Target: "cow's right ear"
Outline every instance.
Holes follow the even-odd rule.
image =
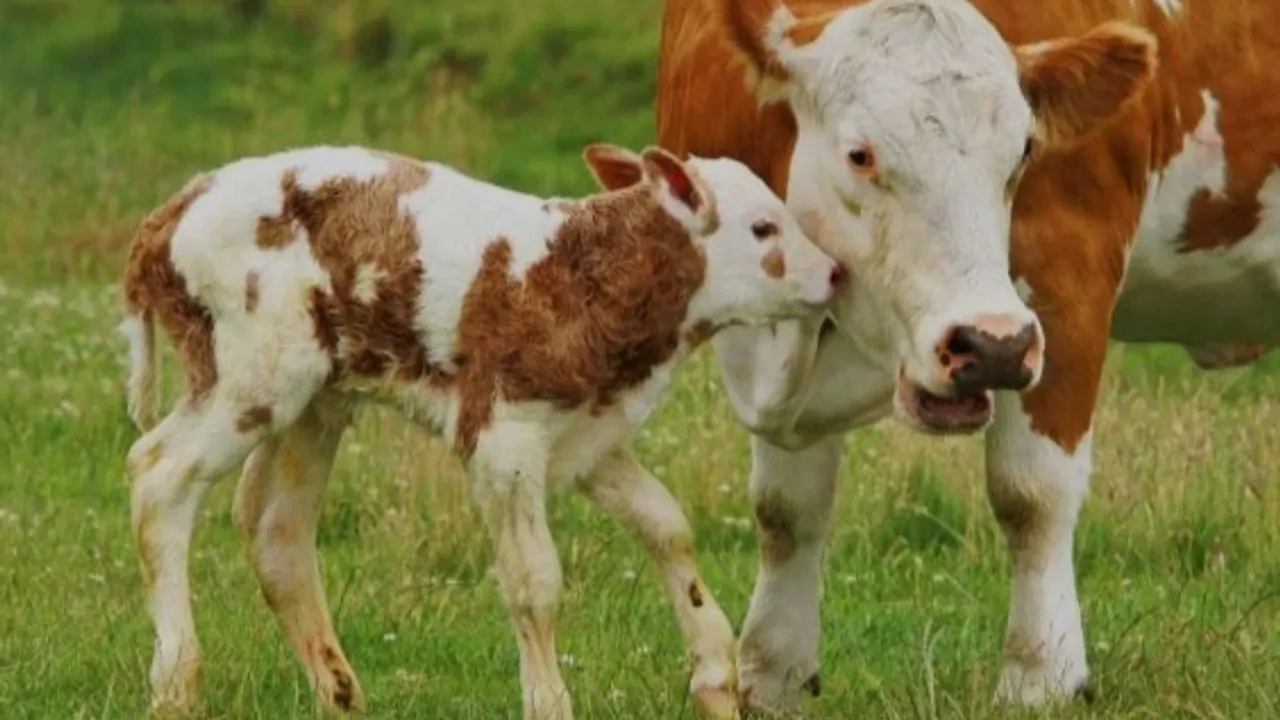
[[[606,143],[594,143],[583,149],[583,160],[601,187],[606,190],[616,190],[632,186],[642,181],[645,177],[644,163],[640,155],[617,145]]]
[[[791,84],[802,80],[806,67],[813,64],[805,47],[815,41],[839,11],[832,11],[799,18],[780,0],[710,0],[715,17],[732,49],[746,64],[748,69],[747,84],[763,101],[786,99]]]

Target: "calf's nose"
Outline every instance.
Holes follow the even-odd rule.
[[[971,322],[952,326],[935,348],[935,354],[941,373],[961,394],[981,392],[987,390],[1010,390],[1021,391],[1029,386],[1040,369],[1043,340],[1038,324],[1007,315],[993,315],[974,318]]]
[[[842,263],[835,261],[832,265],[829,275],[829,283],[832,288],[838,288],[846,282],[847,275],[847,271]]]

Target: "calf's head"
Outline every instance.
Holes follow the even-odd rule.
[[[583,158],[603,188],[614,191],[644,183],[660,207],[686,230],[690,242],[696,243],[707,262],[704,282],[689,301],[689,321],[709,328],[733,324],[764,324],[782,319],[821,315],[826,312],[845,274],[841,265],[811,242],[779,197],[744,165],[736,160],[693,158],[685,162],[661,148],[650,147],[638,154],[614,145],[599,143],[586,147]]]
[[[764,101],[786,102],[796,119],[797,133],[786,200],[798,217],[821,216],[825,228],[819,244],[856,273],[848,293],[834,304],[838,324],[864,342],[898,380],[898,416],[918,429],[934,432],[974,432],[992,418],[991,390],[1026,390],[1039,383],[1046,344],[1041,324],[1016,291],[1008,260],[1012,205],[1019,179],[1038,154],[1070,148],[1120,114],[1145,86],[1155,70],[1155,41],[1143,30],[1113,21],[1079,36],[1011,47],[984,16],[965,0],[852,0],[819,15],[799,17],[777,0],[707,0],[715,4],[719,31],[746,66],[745,79]]]

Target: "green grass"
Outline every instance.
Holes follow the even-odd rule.
[[[324,13],[313,0],[160,3],[3,0],[0,9],[0,319],[0,713],[4,718],[136,718],[144,707],[151,639],[130,532],[123,455],[135,435],[122,410],[123,344],[115,335],[118,272],[133,224],[193,171],[244,154],[311,142],[362,142],[453,162],[482,176],[543,193],[572,194],[591,186],[577,156],[583,142],[604,138],[635,146],[649,141],[659,4],[616,0],[476,0],[414,4],[332,2]],[[1096,473],[1076,544],[1080,589],[1099,702],[1048,713],[1064,717],[1280,717],[1280,501],[1271,480],[1280,462],[1280,413],[1274,360],[1242,371],[1198,374],[1176,348],[1114,349],[1096,425]],[[823,696],[809,705],[816,717],[989,717],[1005,617],[1009,571],[1000,536],[984,499],[980,439],[928,440],[888,423],[850,437],[824,586]],[[344,443],[321,525],[322,569],[341,638],[360,675],[374,718],[491,718],[519,715],[516,648],[488,566],[490,554],[457,467],[436,444],[391,414],[369,411]],[[679,632],[644,554],[621,529],[578,497],[560,496],[551,511],[567,579],[558,642],[579,716],[586,718],[692,718]],[[757,561],[745,488],[747,438],[732,417],[706,354],[690,362],[641,439],[641,456],[678,495],[695,526],[700,564],[712,591],[736,624],[745,612]],[[192,571],[212,717],[309,717],[312,712],[305,681],[257,590],[230,518],[231,481],[208,497],[196,539]]]

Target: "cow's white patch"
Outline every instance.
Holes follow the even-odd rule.
[[[1015,279],[1014,284],[1015,290],[1022,302],[1030,304],[1033,296],[1033,289],[1024,278],[1020,277]]]
[[[1114,318],[1113,337],[1126,342],[1173,342],[1188,345],[1212,344],[1223,341],[1242,341],[1272,344],[1280,342],[1280,322],[1272,311],[1280,300],[1280,173],[1269,175],[1260,190],[1261,216],[1257,229],[1231,247],[1181,253],[1182,235],[1190,200],[1203,189],[1220,198],[1228,180],[1223,138],[1218,126],[1218,101],[1208,90],[1201,93],[1206,111],[1194,130],[1185,136],[1182,151],[1151,179],[1138,232]]]

